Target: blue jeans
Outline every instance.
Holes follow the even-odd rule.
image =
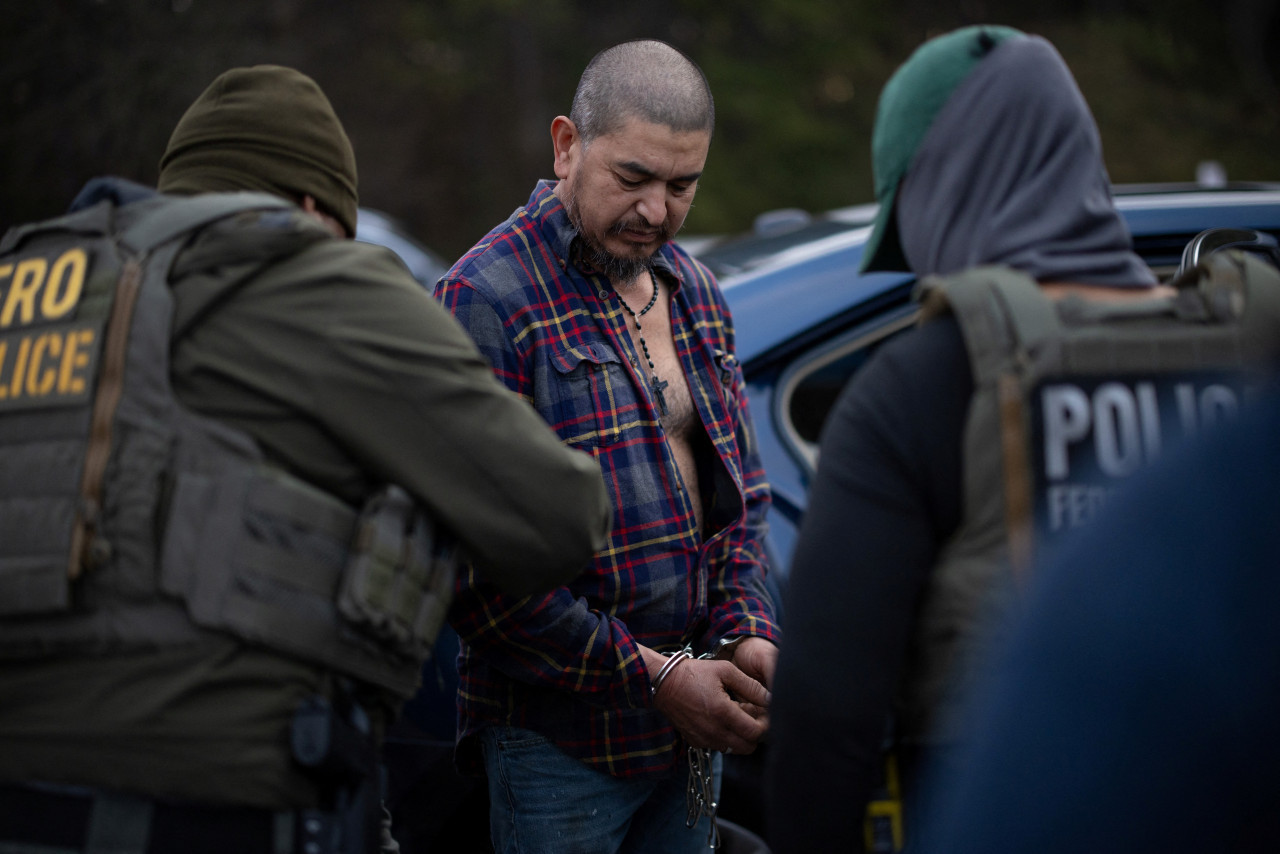
[[[609,854],[614,851],[629,854],[676,854],[708,851],[709,818],[702,816],[693,828],[686,827],[688,767],[682,756],[673,773],[659,780],[618,778],[595,770],[565,753],[540,734],[517,728],[495,727],[483,731],[481,739],[490,795],[490,831],[496,854]],[[720,755],[714,753],[715,795],[719,799]]]

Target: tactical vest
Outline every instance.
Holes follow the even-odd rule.
[[[981,655],[1016,594],[1020,577],[1047,544],[1104,511],[1107,495],[1119,482],[1178,442],[1233,414],[1258,386],[1280,344],[1280,272],[1250,255],[1215,253],[1175,283],[1176,296],[1103,303],[1071,296],[1051,301],[1032,278],[1007,268],[985,267],[952,277],[924,279],[918,287],[923,322],[947,310],[956,315],[970,360],[975,386],[963,440],[963,519],[942,552],[926,590],[898,704],[898,724],[904,737],[944,743],[956,739],[954,714],[962,690],[973,682]]]
[[[0,243],[0,659],[116,653],[193,642],[209,631],[221,632],[387,689],[401,698],[413,694],[452,595],[454,569],[432,524],[402,489],[387,485],[359,510],[268,463],[250,436],[186,409],[174,396],[168,375],[174,305],[168,278],[176,255],[202,227],[221,220],[242,229],[281,228],[296,236],[295,252],[328,237],[291,206],[272,196],[237,192],[180,199],[160,196],[120,207],[106,201],[64,217],[11,229]],[[274,259],[246,272],[230,240],[227,269],[237,272],[217,296],[226,298]]]

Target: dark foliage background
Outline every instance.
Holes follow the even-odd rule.
[[[562,0],[0,0],[0,227],[61,212],[84,180],[107,172],[150,183],[172,126],[203,87],[228,66],[265,62],[293,65],[315,77],[328,93],[351,136],[360,162],[362,203],[398,216],[422,240],[451,259],[524,200],[535,179],[552,175],[548,124],[568,107],[580,69],[597,50],[621,40],[641,36],[666,39],[698,60],[712,83],[719,119],[708,167],[686,229],[701,234],[747,229],[756,214],[775,207],[823,209],[872,200],[868,145],[878,91],[893,70],[922,39],[965,23],[1006,22],[1049,37],[1061,49],[1097,114],[1113,180],[1120,182],[1191,180],[1200,161],[1217,160],[1236,179],[1280,179],[1276,142],[1280,121],[1279,5],[1273,0],[947,0],[651,0],[641,5]]]

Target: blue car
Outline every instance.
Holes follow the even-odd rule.
[[[810,220],[796,214],[766,221],[761,232],[702,248],[697,256],[716,273],[734,316],[738,346],[765,468],[773,491],[769,539],[775,590],[784,587],[808,488],[816,467],[820,430],[841,388],[879,345],[915,324],[918,312],[910,297],[915,277],[896,273],[858,274],[857,270],[875,211],[874,205],[844,209]],[[1178,270],[1185,250],[1199,232],[1212,228],[1258,230],[1261,241],[1274,243],[1280,235],[1280,186],[1279,182],[1204,189],[1188,186],[1116,186],[1115,199],[1133,235],[1137,251],[1163,280]]]

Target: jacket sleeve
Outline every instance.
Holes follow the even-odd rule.
[[[862,852],[861,820],[882,768],[882,750],[895,692],[908,665],[918,606],[941,548],[960,521],[961,447],[972,384],[962,340],[956,325],[937,323],[919,328],[879,348],[843,389],[823,428],[819,463],[791,565],[785,601],[787,636],[779,654],[771,711],[770,750],[765,780],[770,844],[776,853],[842,849]]]
[[[331,289],[343,305],[327,307],[324,385],[306,395],[324,425],[370,470],[409,491],[457,536],[467,555],[485,578],[515,595],[548,590],[580,573],[607,535],[611,519],[610,506],[598,465],[589,455],[566,448],[531,407],[499,383],[467,334],[433,298],[399,269],[388,269],[395,259],[373,246],[336,253],[328,267],[331,276],[358,264],[359,293],[349,299],[350,290]]]

